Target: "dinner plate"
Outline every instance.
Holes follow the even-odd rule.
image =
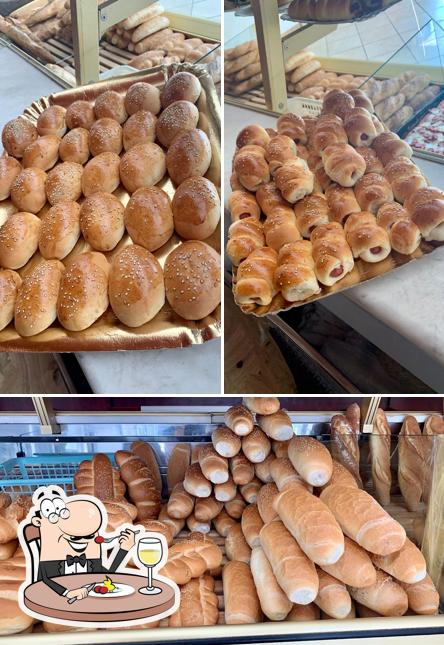
[[[134,593],[135,589],[131,585],[120,583],[116,583],[116,588],[113,592],[109,592],[105,594],[101,594],[94,591],[94,588],[88,595],[92,597],[103,598],[121,597],[128,596]]]

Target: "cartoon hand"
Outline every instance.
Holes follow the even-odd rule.
[[[87,588],[83,587],[80,588],[71,590],[67,592],[66,597],[70,599],[72,598],[76,600],[80,600],[86,598],[88,594],[88,592]]]
[[[121,548],[127,551],[129,551],[135,544],[135,533],[129,529],[125,529],[125,530],[121,532],[120,536],[119,541]]]

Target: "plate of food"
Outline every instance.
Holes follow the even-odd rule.
[[[96,583],[88,595],[94,597],[106,598],[115,597],[122,597],[130,595],[134,593],[135,589],[131,585],[120,583],[115,583],[107,576],[102,583]]]

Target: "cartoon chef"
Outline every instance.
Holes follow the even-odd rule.
[[[102,561],[101,545],[104,539],[99,532],[105,528],[107,522],[100,504],[87,496],[76,496],[66,498],[63,490],[55,486],[38,489],[33,495],[34,509],[30,522],[40,530],[40,555],[38,573],[38,580],[42,581],[58,594],[70,599],[81,600],[87,596],[89,591],[84,587],[68,589],[53,579],[59,576],[84,573],[110,573],[116,571],[136,542],[135,531],[125,527],[116,537],[120,545],[114,558],[109,566],[105,567]]]

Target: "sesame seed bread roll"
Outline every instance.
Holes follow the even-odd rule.
[[[215,450],[213,446],[208,444],[201,447],[199,451],[198,461],[204,475],[208,480],[215,484],[225,483],[229,479],[228,462],[225,458],[219,455]]]
[[[210,497],[212,490],[212,485],[205,477],[198,462],[194,462],[188,467],[186,471],[183,484],[184,488],[190,495],[194,495],[196,497]]]
[[[186,241],[171,252],[166,259],[164,270],[166,297],[172,309],[180,316],[188,320],[199,320],[207,316],[219,305],[221,298],[220,288],[221,282],[220,256],[213,248],[201,241]]]
[[[270,475],[276,484],[279,491],[283,491],[286,486],[291,485],[298,484],[312,493],[312,487],[303,480],[301,476],[296,471],[288,458],[282,457],[284,458],[274,458],[270,464]]]
[[[255,472],[254,470],[254,466],[246,457],[246,456],[241,452],[230,459],[230,468],[234,483],[240,485],[244,485],[250,482],[254,477]]]
[[[240,524],[238,523],[229,529],[225,542],[226,557],[230,560],[235,560],[247,563],[250,563],[251,553],[251,549],[245,538]]]
[[[90,155],[89,144],[89,135],[88,130],[79,127],[69,131],[63,138],[60,143],[58,151],[60,158],[64,161],[68,161],[81,164],[82,165],[86,164]]]
[[[184,100],[180,100],[169,105],[160,115],[156,125],[156,134],[158,139],[162,145],[168,148],[177,134],[189,130],[196,128],[199,120],[199,112],[197,108],[192,102]]]
[[[326,565],[320,565],[322,569],[347,585],[352,586],[357,588],[370,586],[376,582],[376,570],[372,563],[371,559],[365,550],[345,535],[344,540],[344,553],[335,563]]]
[[[41,224],[41,220],[35,215],[29,212],[20,212],[10,215],[6,221],[0,228],[0,266],[4,268],[13,269],[18,269],[25,265],[34,254],[37,249]]]
[[[83,167],[79,164],[71,162],[62,162],[48,172],[46,182],[46,193],[48,201],[52,205],[65,201],[76,201],[80,198],[82,191],[82,183]]]
[[[271,444],[266,434],[257,426],[255,426],[252,432],[242,438],[242,451],[249,460],[254,463],[259,463],[264,461],[270,453],[271,449]]]
[[[251,412],[262,415],[267,415],[275,413],[280,409],[280,404],[278,399],[274,397],[244,397],[243,402],[244,404]]]
[[[242,513],[241,522],[242,531],[249,546],[252,548],[260,546],[260,532],[264,524],[264,522],[259,512],[257,504],[253,503],[246,506]]]
[[[68,331],[80,331],[89,327],[105,312],[108,306],[108,281],[109,267],[107,259],[103,254],[96,252],[86,252],[73,259],[66,268],[62,278],[57,306],[57,313],[59,321]]]
[[[166,164],[165,155],[162,149],[156,143],[149,143],[132,146],[123,156],[120,163],[120,179],[127,190],[131,193],[135,192],[138,188],[155,186],[164,176],[166,171]]]
[[[213,523],[214,527],[218,534],[223,537],[227,537],[229,531],[231,527],[237,525],[237,521],[225,512],[227,511],[223,510],[214,518]]]
[[[219,426],[212,434],[212,442],[215,449],[221,456],[228,458],[235,456],[241,450],[241,441],[239,437],[227,427],[223,426]]]
[[[172,202],[172,206],[175,230],[183,239],[204,240],[211,236],[216,229],[220,219],[220,199],[216,188],[213,183],[204,177],[190,177],[180,184],[175,192]]]
[[[338,619],[343,619],[348,617],[352,608],[352,601],[345,585],[338,580],[321,569],[317,568],[319,580],[319,589],[318,594],[314,601],[319,608],[331,617]]]
[[[123,127],[123,144],[125,151],[127,151],[136,145],[152,143],[155,141],[156,135],[156,117],[150,112],[141,110],[129,117]]]
[[[100,118],[92,124],[89,130],[88,143],[91,154],[95,156],[105,152],[112,152],[116,154],[120,154],[123,143],[123,135],[122,128],[116,120],[109,118]]]
[[[401,583],[401,585],[406,592],[408,599],[409,609],[417,614],[426,615],[435,615],[438,613],[440,601],[440,596],[434,585],[432,580],[428,574],[427,574],[424,579],[413,584],[407,584]]]
[[[48,209],[41,218],[41,225],[39,237],[39,249],[42,256],[48,260],[53,259],[57,259],[61,260],[69,254],[75,246],[80,235],[80,207],[78,203],[73,201],[68,201],[64,202],[60,202]]]
[[[8,269],[0,270],[0,330],[4,329],[12,320],[14,316],[15,305],[19,288],[22,283],[21,277],[14,271]]]
[[[256,477],[264,483],[270,483],[274,480],[271,474],[271,465],[276,458],[274,454],[270,453],[263,462],[256,463],[254,467]]]
[[[104,252],[112,250],[116,246],[123,236],[125,230],[124,221],[124,207],[120,200],[112,194],[101,192],[97,192],[85,199],[80,208],[80,226],[84,239],[90,244],[93,249]]]
[[[301,486],[297,484],[288,487],[277,496],[274,501],[274,508],[285,526],[295,538],[302,549],[312,561],[321,566],[336,563],[344,553],[344,537],[340,526],[326,504],[317,497],[308,492]]]
[[[250,564],[251,570],[260,602],[262,611],[271,621],[279,621],[284,620],[292,608],[292,604],[289,600],[284,592],[279,585],[274,574],[271,566],[262,548],[259,545],[252,550]]]
[[[79,100],[74,102],[68,107],[65,115],[66,123],[69,129],[72,129],[80,127],[88,130],[95,121],[95,116],[93,106],[87,101]]]
[[[23,167],[26,168],[32,167],[39,168],[44,171],[51,169],[57,161],[59,156],[59,149],[60,139],[58,136],[49,134],[38,138],[25,149],[23,153]]]
[[[425,558],[419,549],[407,538],[404,544],[400,550],[394,553],[384,556],[372,554],[372,560],[375,566],[391,575],[399,581],[409,584],[413,584],[424,579],[427,573]]]
[[[263,431],[266,434],[271,438],[276,440],[283,441],[291,439],[293,435],[293,428],[291,420],[285,410],[281,409],[274,413],[269,415],[257,415],[257,423]]]
[[[209,522],[219,515],[223,508],[223,503],[216,500],[214,496],[211,496],[207,498],[200,498],[196,499],[194,511],[194,515],[197,520],[205,522]]]
[[[298,436],[292,438],[288,447],[288,456],[295,469],[307,483],[313,486],[321,486],[326,484],[331,477],[333,469],[333,465],[331,456],[327,448],[319,441],[311,437],[305,437]]]
[[[245,436],[252,432],[254,427],[254,417],[248,409],[240,405],[230,407],[225,413],[224,418],[227,427],[239,436]]]
[[[260,534],[261,545],[270,564],[279,585],[286,594],[289,600],[298,604],[306,605],[314,601],[317,596],[319,587],[319,580],[315,566],[302,550],[296,541],[280,521],[273,521],[262,528]]]
[[[178,185],[187,179],[193,176],[204,176],[210,165],[212,156],[211,145],[207,136],[204,131],[196,128],[178,134],[171,143],[166,156],[166,165],[171,179]]]
[[[165,109],[171,104],[177,101],[182,100],[190,101],[192,103],[196,103],[200,95],[202,90],[200,82],[195,75],[188,72],[179,72],[171,77],[167,82],[161,94],[161,100],[162,108]]]
[[[260,604],[252,574],[249,565],[243,562],[233,560],[226,564],[223,569],[223,592],[225,603],[225,622],[227,625],[234,624],[253,624],[261,622],[262,616]]]
[[[186,519],[193,511],[195,500],[195,498],[185,490],[182,483],[178,483],[174,487],[170,495],[167,505],[167,509],[168,515],[175,519]]]
[[[139,245],[133,244],[122,249],[112,260],[109,277],[109,297],[111,306],[118,319],[129,327],[139,327],[155,317],[164,305],[165,299],[165,294],[162,269],[156,257]]]
[[[224,507],[227,513],[232,517],[237,520],[241,519],[244,510],[246,506],[246,502],[240,494],[241,493],[237,492],[234,498],[226,502],[225,503]]]
[[[126,110],[129,115],[132,115],[141,110],[148,111],[155,115],[159,113],[161,108],[160,99],[160,92],[157,87],[146,82],[136,82],[128,89],[124,99],[124,105]]]
[[[52,105],[45,109],[38,117],[36,126],[39,136],[54,135],[60,138],[63,137],[67,130],[66,119],[66,110],[64,107],[57,105]]]
[[[99,95],[95,101],[94,106],[94,111],[96,119],[108,118],[116,120],[120,124],[124,123],[128,116],[125,108],[124,97],[115,91],[109,90],[111,91],[106,91]]]
[[[226,482],[221,484],[214,484],[214,491],[215,497],[218,501],[225,502],[230,501],[236,497],[237,487],[231,476]]]
[[[240,493],[247,503],[251,504],[257,502],[258,493],[262,486],[262,482],[258,478],[254,477],[255,478],[246,484],[240,486],[239,489]]]
[[[11,200],[19,211],[28,212],[36,214],[42,209],[46,202],[45,185],[49,176],[40,168],[29,167],[21,171],[17,176],[11,186]]]
[[[3,156],[0,159],[0,201],[8,198],[10,194],[12,184],[22,170],[22,167],[19,161],[13,157]]]
[[[279,494],[279,491],[274,483],[268,483],[260,487],[262,488],[258,491],[257,504],[258,511],[264,523],[267,523],[280,518],[274,507],[274,503]]]
[[[387,574],[380,570],[376,570],[376,581],[373,585],[363,588],[359,588],[349,587],[349,591],[352,598],[356,601],[383,616],[402,616],[408,610],[408,597],[406,591]]]
[[[401,549],[406,539],[405,529],[384,510],[373,497],[361,489],[336,485],[325,487],[319,498],[329,507],[345,534],[371,553],[379,555],[388,555]]]
[[[4,148],[8,154],[16,158],[21,158],[25,149],[34,141],[38,138],[37,127],[22,115],[7,122],[2,131],[2,143]]]
[[[84,169],[81,181],[82,192],[86,198],[95,192],[101,192],[111,193],[115,191],[119,185],[120,181],[119,171],[120,165],[120,157],[116,154],[112,152],[105,152],[89,160]]]
[[[140,188],[132,195],[125,209],[124,219],[126,228],[131,238],[135,244],[139,244],[151,252],[156,250],[165,244],[171,237],[174,231],[173,216],[169,197],[166,192],[156,186]]]
[[[14,322],[16,331],[23,337],[28,337],[40,333],[51,325],[57,319],[57,302],[61,280],[65,267],[59,260],[44,260],[32,271],[25,275],[17,297]]]

